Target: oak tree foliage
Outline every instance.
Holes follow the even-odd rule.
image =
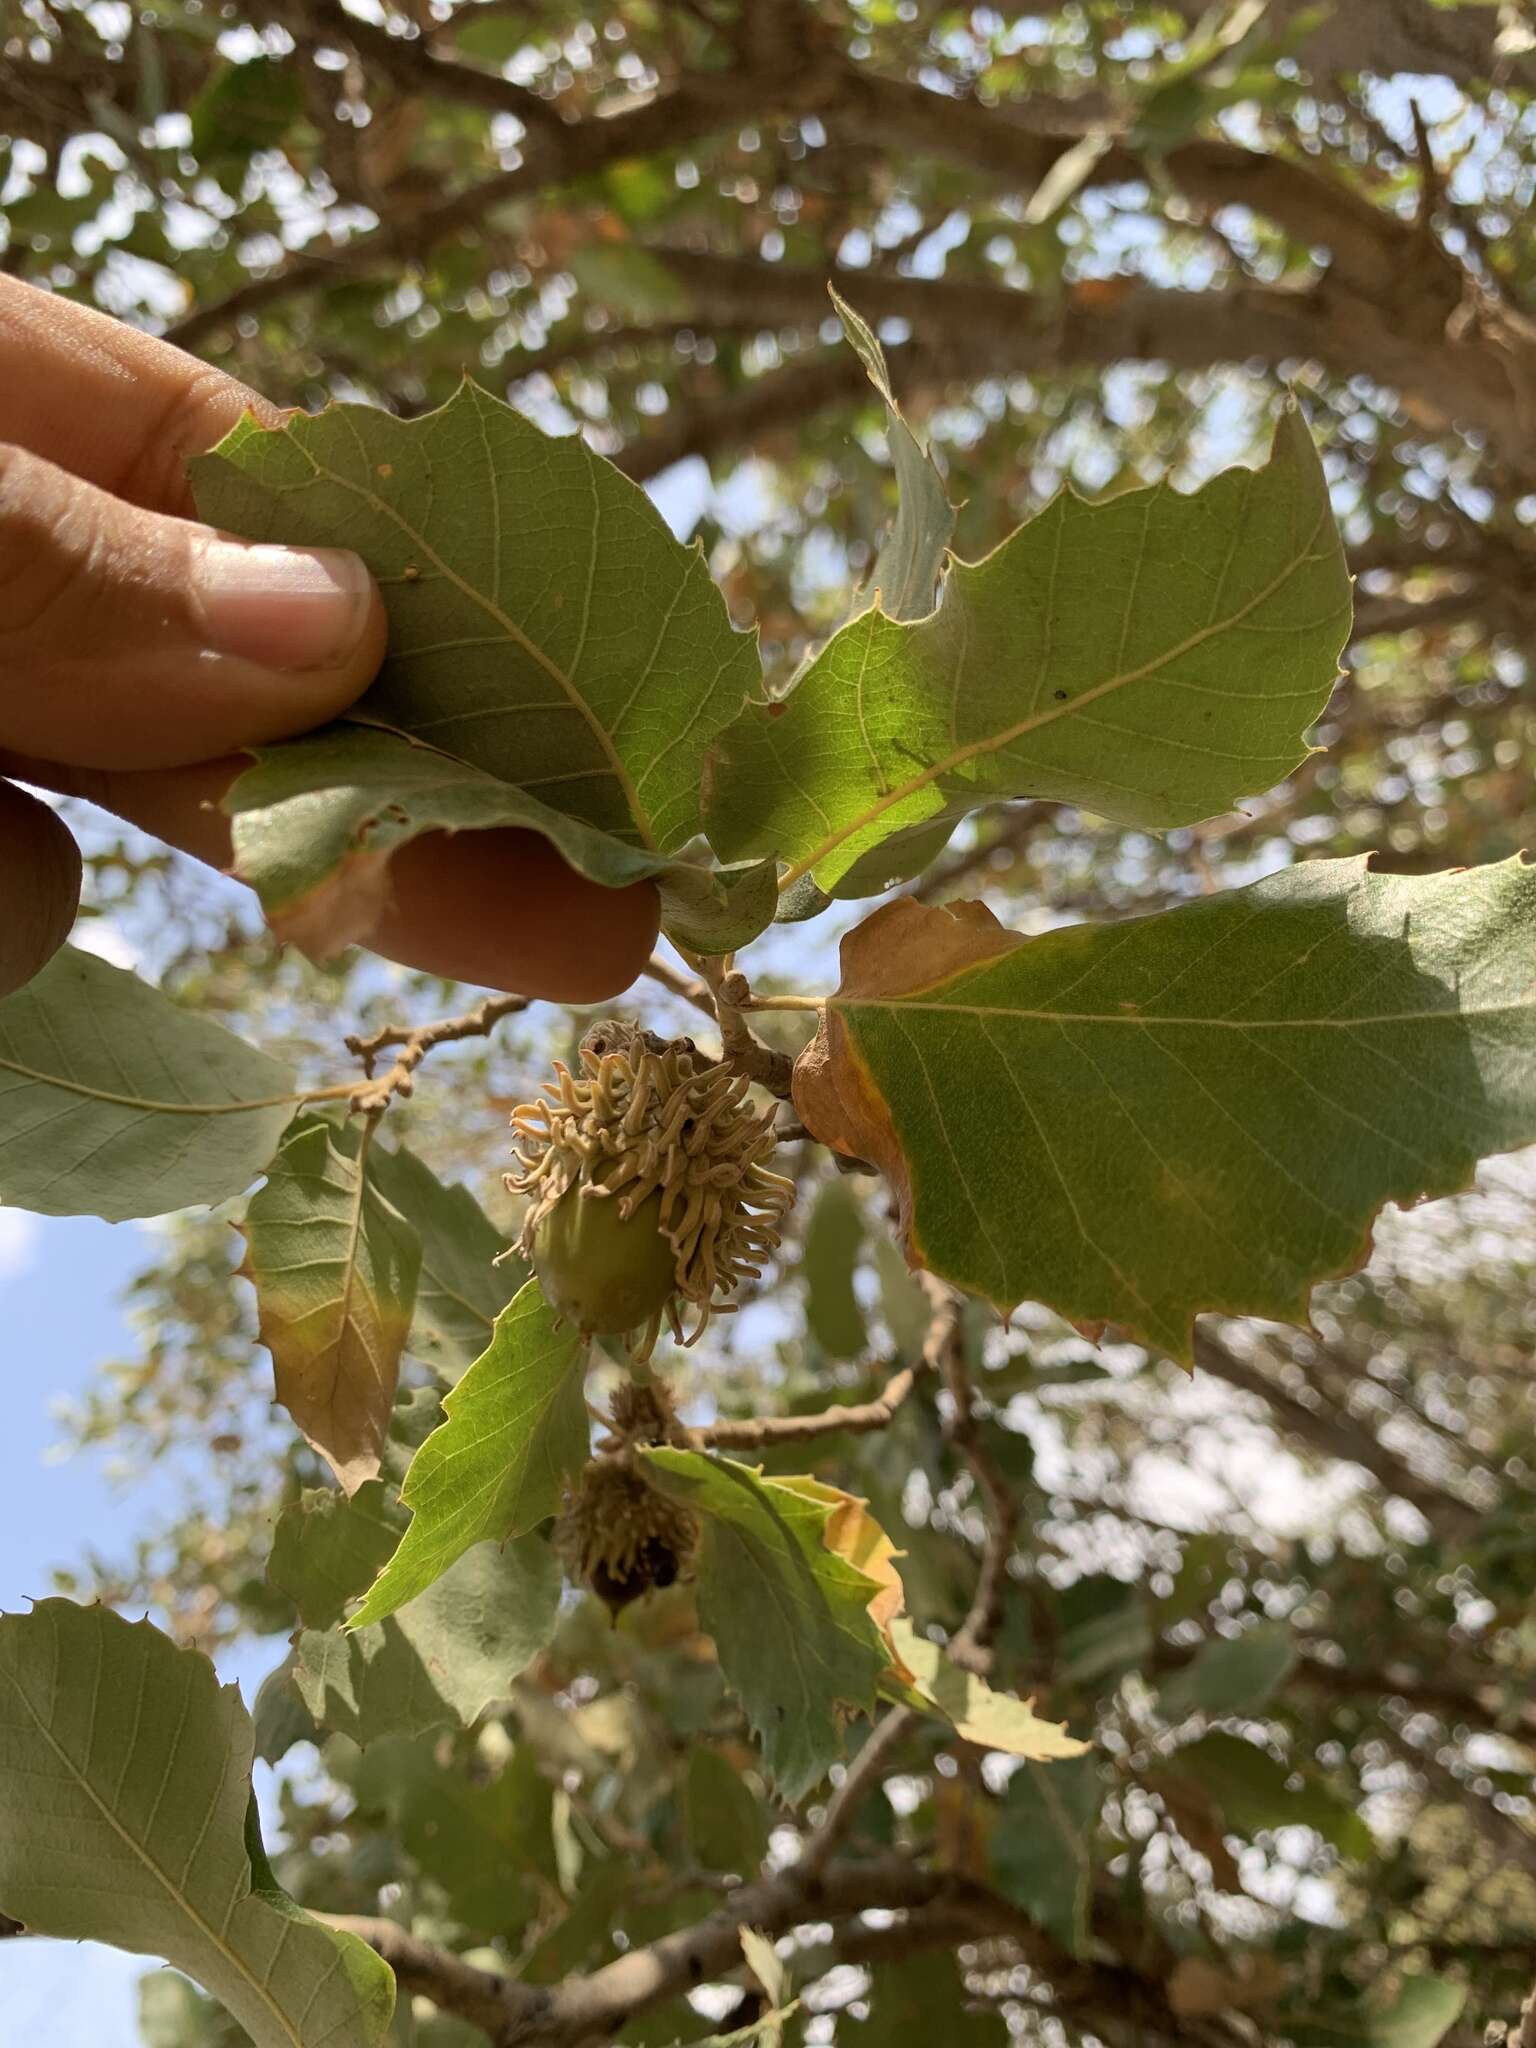
[[[183,1972],[145,1978],[140,2021],[155,2048],[908,2042],[1307,2044],[1524,2042],[1535,1907],[1530,1164],[1536,1133],[1536,882],[1521,850],[1530,826],[1531,142],[1536,43],[1520,9],[1424,0],[996,9],[884,1],[151,0],[135,9],[22,0],[0,28],[0,204],[11,271],[166,333],[296,410],[276,429],[249,418],[187,468],[199,516],[255,540],[356,549],[385,592],[388,657],[348,719],[253,756],[227,796],[239,892],[88,821],[85,896],[138,957],[133,973],[80,942],[0,1003],[0,1201],[47,1216],[158,1219],[134,1303],[145,1346],[70,1422],[77,1439],[186,1463],[185,1505],[0,1624],[0,1933],[109,1941]],[[443,985],[368,956],[398,850],[418,835],[529,828],[600,886],[654,885],[663,935],[650,975],[594,1017]],[[624,1232],[651,1233],[610,1314],[562,1315],[550,1260],[615,1261]],[[272,1653],[249,1712],[209,1659],[244,1638]]]

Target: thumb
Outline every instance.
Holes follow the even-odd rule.
[[[69,934],[78,905],[82,870],[80,854],[66,826],[52,810],[9,782],[0,780],[0,998],[10,994],[38,973]]]
[[[176,766],[305,730],[341,713],[371,681],[384,652],[386,627],[382,601],[359,557],[344,551],[290,549],[246,543],[201,525],[133,507],[22,450],[0,446],[0,747],[73,766],[119,769]]]

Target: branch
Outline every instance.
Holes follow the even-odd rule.
[[[699,962],[711,990],[726,1063],[783,1101],[790,1100],[794,1061],[788,1054],[771,1049],[755,1037],[742,1014],[742,1007],[750,1002],[751,991],[745,975],[727,970],[722,961],[711,959]]]
[[[353,1109],[376,1112],[384,1109],[394,1095],[408,1096],[413,1092],[415,1071],[428,1052],[443,1044],[487,1035],[503,1017],[526,1010],[533,999],[518,994],[488,997],[469,1012],[423,1025],[388,1025],[367,1036],[349,1035],[344,1041],[348,1051],[361,1060],[368,1080],[358,1085],[352,1096]],[[403,1048],[384,1074],[374,1078],[374,1063],[379,1052],[393,1045]]]
[[[563,117],[554,105],[499,74],[435,54],[420,34],[401,36],[352,14],[337,0],[280,0],[261,9],[291,26],[297,25],[352,47],[368,72],[391,77],[407,94],[451,99],[460,104],[512,115],[531,131],[561,126]]]
[[[1478,1509],[1415,1472],[1369,1429],[1341,1410],[1314,1410],[1258,1366],[1236,1355],[1203,1321],[1196,1324],[1194,1355],[1199,1368],[1268,1404],[1285,1430],[1327,1455],[1366,1469],[1390,1492],[1410,1502],[1438,1534],[1453,1540],[1464,1537],[1479,1520]]]
[[[875,1399],[855,1406],[833,1405],[814,1413],[756,1417],[718,1422],[684,1432],[679,1441],[694,1449],[719,1448],[735,1449],[767,1447],[808,1440],[830,1433],[863,1434],[884,1430],[912,1391],[923,1367],[904,1367],[893,1374]]]
[[[402,1988],[425,1996],[441,2009],[461,2017],[498,2041],[508,2019],[509,2003],[523,1987],[497,1973],[474,1967],[452,1951],[422,1939],[392,1920],[370,1916],[317,1914],[327,1925],[357,1935],[388,1963]]]
[[[741,1964],[740,1929],[750,1925],[771,1938],[811,1921],[854,1922],[848,1934],[856,1942],[868,1930],[854,1917],[875,1910],[926,1915],[930,1910],[944,1940],[1004,1938],[1022,1960],[1060,1987],[1064,2003],[1082,2006],[1092,2002],[1179,2036],[1158,1977],[1129,1967],[1077,1963],[1022,1911],[983,1886],[922,1868],[903,1856],[876,1861],[831,1863],[819,1871],[790,1870],[737,1888],[719,1911],[589,1973],[542,1988],[480,1970],[385,1919],[327,1915],[330,1924],[357,1934],[391,1962],[405,1985],[485,2030],[497,2048],[584,2048],[608,2038],[640,2014],[732,1972]],[[914,1922],[914,1939],[926,1940],[927,1919]]]
[[[944,1428],[947,1438],[962,1454],[988,1507],[988,1529],[977,1586],[965,1621],[947,1646],[950,1659],[963,1668],[985,1677],[992,1665],[992,1640],[1001,1622],[1008,1583],[1008,1567],[1020,1510],[1006,1479],[981,1442],[965,1351],[963,1323],[964,1298],[947,1284],[924,1272],[916,1276],[932,1307],[933,1315],[923,1347],[923,1359],[941,1373],[954,1410]]]
[[[1016,854],[1024,849],[1035,832],[1060,815],[1060,806],[1052,802],[1032,801],[1000,808],[993,814],[993,829],[982,820],[975,844],[933,864],[906,892],[920,901],[930,903],[981,878],[999,853]]]
[[[889,1709],[872,1730],[828,1802],[821,1823],[806,1839],[793,1872],[807,1881],[813,1881],[854,1826],[861,1805],[887,1768],[892,1753],[921,1718],[913,1708],[901,1703]]]
[[[763,80],[720,74],[685,80],[670,92],[621,112],[543,128],[528,137],[522,164],[473,184],[409,219],[383,223],[350,241],[295,253],[265,276],[251,278],[222,299],[195,309],[167,331],[167,338],[187,348],[230,326],[236,319],[285,298],[375,273],[397,272],[401,257],[411,258],[452,235],[477,226],[499,207],[548,187],[594,174],[625,158],[670,151],[761,108],[768,94]]]

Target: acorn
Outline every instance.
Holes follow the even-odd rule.
[[[518,1169],[506,1176],[509,1189],[530,1199],[517,1248],[530,1260],[551,1303],[584,1334],[626,1335],[635,1358],[647,1359],[665,1323],[680,1343],[696,1343],[712,1315],[733,1307],[725,1298],[745,1279],[759,1277],[794,1194],[793,1183],[766,1167],[776,1145],[773,1108],[760,1114],[747,1099],[751,1082],[701,1054],[690,1040],[665,1041],[634,1026],[609,1022],[594,1026],[582,1043],[577,1073],[558,1062],[541,1099],[519,1105],[511,1112]]]
[[[601,1454],[588,1462],[555,1527],[554,1542],[576,1578],[604,1602],[615,1621],[622,1610],[652,1590],[666,1588],[689,1574],[701,1533],[697,1516],[651,1487],[628,1450]]]
[[[619,1201],[589,1198],[587,1189],[575,1184],[540,1218],[532,1234],[531,1257],[547,1298],[559,1313],[585,1334],[620,1334],[644,1324],[662,1313],[675,1288],[675,1253],[661,1226],[662,1197],[659,1189],[626,1216]]]

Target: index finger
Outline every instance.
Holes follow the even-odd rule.
[[[249,408],[270,425],[282,418],[280,411],[236,380],[167,343],[92,309],[0,274],[0,441],[22,447],[129,502],[154,511],[190,518],[194,511],[184,460],[213,446]]]

